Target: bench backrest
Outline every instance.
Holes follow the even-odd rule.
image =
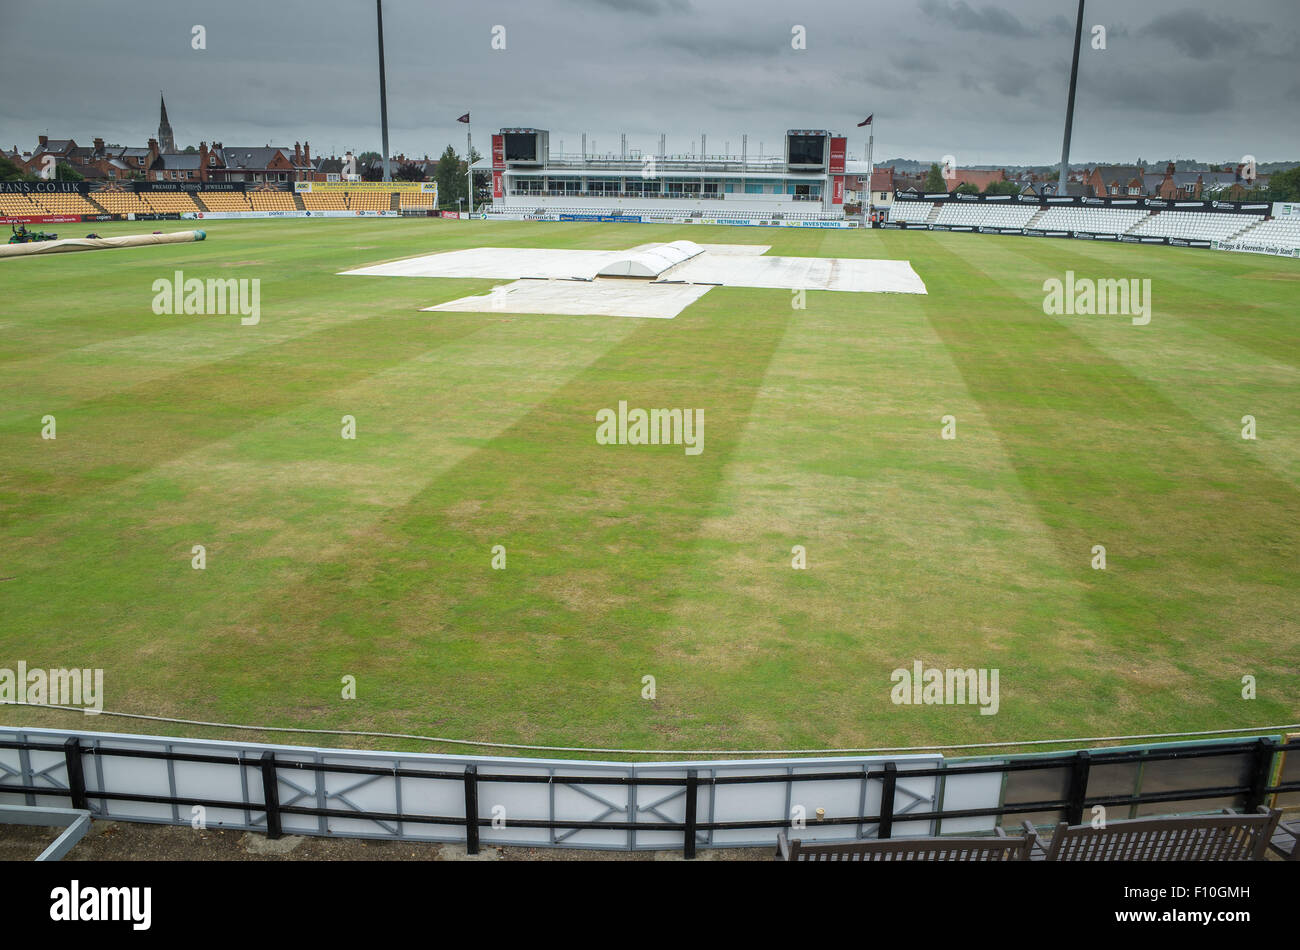
[[[1171,861],[1175,860],[1224,861],[1262,860],[1278,818],[1278,812],[1248,815],[1224,815],[1127,820],[1110,822],[1100,829],[1087,825],[1071,826],[1063,822],[1058,825],[1047,847],[1047,859],[1062,861]]]
[[[950,838],[903,838],[834,843],[802,843],[799,839],[791,840],[788,861],[1004,861],[1027,860],[1032,843],[1029,837],[954,837]]]

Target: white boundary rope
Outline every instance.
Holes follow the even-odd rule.
[[[907,753],[1025,747],[1161,739],[1180,739],[1253,733],[1276,733],[1300,728],[1300,723],[1269,726],[1173,733],[1161,733],[936,745],[863,748],[745,750],[695,750],[568,747],[501,743],[399,733],[289,727],[257,726],[175,718],[104,710],[94,715],[254,732],[272,732],[413,740],[430,743],[536,752],[570,752],[626,755],[737,756],[841,755],[854,754]],[[86,707],[22,703],[0,700],[0,705],[27,706],[84,713]]]

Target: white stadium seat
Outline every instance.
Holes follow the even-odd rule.
[[[1136,235],[1198,240],[1224,240],[1254,223],[1264,220],[1262,215],[1250,215],[1216,212],[1188,212],[1166,211],[1154,215],[1134,228],[1132,233]]]
[[[893,204],[890,209],[890,220],[894,222],[921,223],[925,222],[934,206],[934,202],[899,201]]]
[[[1023,228],[1039,209],[1038,205],[1000,204],[992,204],[981,202],[950,202],[943,205],[934,223],[948,225],[1007,228]]]
[[[1052,207],[1032,226],[1037,229],[1079,231],[1103,234],[1123,234],[1148,215],[1146,209],[1124,209],[1092,207]]]
[[[1240,236],[1240,240],[1253,243],[1276,245],[1280,247],[1296,249],[1300,247],[1300,217],[1295,218],[1281,218],[1262,222]]]

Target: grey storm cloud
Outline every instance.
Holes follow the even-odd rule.
[[[1257,45],[1265,29],[1263,25],[1221,16],[1212,17],[1198,9],[1184,9],[1157,17],[1139,31],[1139,35],[1145,38],[1168,42],[1187,55],[1197,60],[1205,60],[1216,52],[1233,52]]]
[[[583,132],[599,151],[616,148],[624,132],[631,147],[652,148],[664,132],[670,151],[690,151],[707,132],[709,150],[738,149],[741,135],[773,152],[788,128],[828,128],[849,134],[849,154],[861,157],[867,137],[855,124],[873,112],[876,155],[930,159],[953,153],[969,164],[1049,163],[1059,152],[1077,0],[597,0],[491,0],[462,4],[383,0],[391,152],[437,156],[450,143],[463,152],[466,130],[455,117],[471,111],[475,146],[482,152],[496,127],[527,125],[551,130],[552,147],[574,151]],[[374,0],[277,1],[113,0],[113,16],[92,15],[85,0],[6,4],[0,36],[0,147],[32,148],[39,134],[140,145],[157,134],[159,94],[165,95],[178,145],[220,141],[229,146],[311,142],[314,155],[380,148]],[[1298,0],[1241,0],[1231,7],[1208,0],[1087,0],[1073,154],[1080,161],[1133,161],[1138,155],[1226,161],[1247,151],[1265,160],[1300,159],[1294,115],[1300,8]],[[1090,30],[1106,29],[1107,49],[1091,49]],[[194,26],[206,28],[206,50],[191,48]],[[791,47],[796,25],[806,31],[806,50]],[[57,56],[49,47],[51,23],[59,24]],[[506,49],[491,44],[497,26],[505,29]]]
[[[921,0],[921,9],[929,17],[947,22],[963,30],[982,32],[1001,36],[1020,37],[1031,35],[1032,31],[1017,17],[1002,7],[995,6],[973,7],[964,0],[945,2],[941,0]]]
[[[645,15],[653,15],[671,12],[683,12],[690,9],[690,3],[685,0],[570,0],[577,5],[595,8],[604,8],[611,11],[633,13]]]

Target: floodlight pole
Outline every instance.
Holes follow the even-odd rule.
[[[468,197],[468,214],[473,215],[473,185],[471,124],[467,121],[467,175]]]
[[[1058,185],[1057,196],[1065,196],[1068,173],[1068,166],[1075,101],[1083,24],[1085,0],[1079,0],[1073,56],[1069,87],[1062,156]]]
[[[384,40],[382,18],[382,0],[376,0],[377,14],[378,47],[382,145],[383,182],[391,181],[389,161],[389,150],[384,49]]]

